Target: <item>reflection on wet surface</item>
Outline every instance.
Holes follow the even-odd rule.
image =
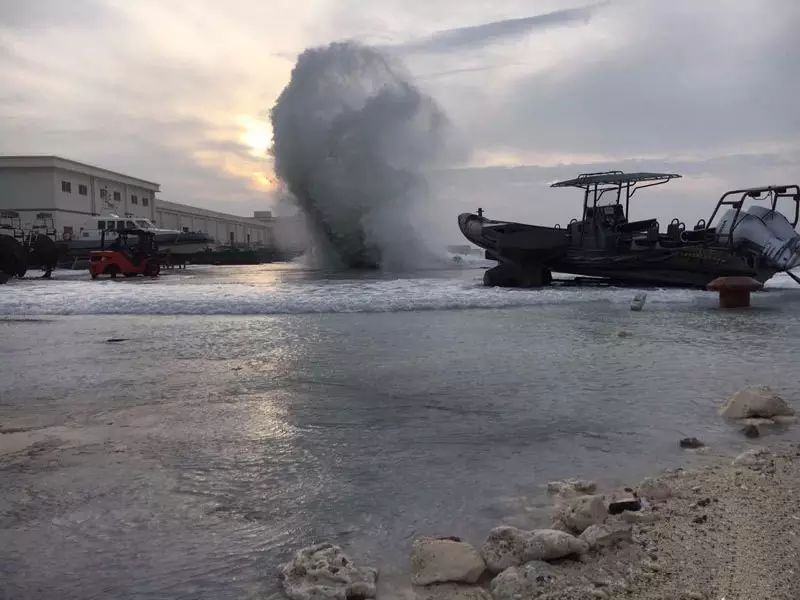
[[[422,534],[461,535],[476,542],[499,520],[521,525],[541,525],[541,486],[552,478],[574,476],[631,481],[659,466],[683,460],[676,440],[693,434],[720,450],[740,441],[739,434],[715,415],[719,402],[744,384],[768,383],[792,398],[796,393],[796,357],[800,344],[800,292],[787,288],[756,295],[753,310],[724,312],[714,308],[714,296],[681,290],[651,290],[643,313],[629,311],[630,290],[567,289],[526,292],[528,305],[482,309],[478,272],[436,277],[440,293],[454,293],[460,302],[479,298],[472,310],[412,310],[321,314],[48,316],[48,323],[2,320],[0,329],[0,429],[0,479],[0,594],[13,598],[263,598],[278,593],[275,566],[297,547],[315,540],[333,540],[389,572],[403,569],[411,539]],[[191,275],[200,281],[184,285],[164,277],[171,303],[192,297],[191,286],[218,286],[228,300],[210,299],[220,307],[236,307],[245,286],[252,286],[252,297],[268,297],[278,287],[285,300],[311,286],[320,303],[343,292],[370,295],[387,308],[398,298],[417,302],[429,277],[392,280],[329,280],[301,274],[298,281],[242,269]],[[69,292],[80,281],[54,282]]]

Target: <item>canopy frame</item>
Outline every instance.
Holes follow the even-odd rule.
[[[584,190],[584,196],[582,220],[586,220],[590,199],[594,210],[605,193],[616,191],[616,199],[614,204],[620,205],[622,201],[624,188],[624,199],[625,203],[624,214],[626,219],[630,221],[629,212],[630,200],[637,190],[664,184],[672,179],[681,177],[681,175],[673,173],[654,173],[648,172],[626,173],[616,170],[602,172],[584,173],[573,179],[553,183],[550,187],[576,187]]]

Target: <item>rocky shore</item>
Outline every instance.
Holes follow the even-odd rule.
[[[672,469],[629,488],[601,490],[592,481],[568,480],[548,483],[553,502],[552,525],[529,531],[507,526],[495,527],[478,548],[457,538],[420,538],[412,544],[408,581],[379,586],[377,570],[358,566],[337,547],[326,543],[301,550],[281,569],[285,592],[293,600],[378,598],[412,600],[579,600],[602,599],[683,600],[796,600],[800,593],[800,445],[785,443],[770,447],[750,445],[736,457],[719,457],[700,467]],[[722,410],[723,416],[733,419],[771,419],[791,416],[792,410],[766,388],[752,388],[735,395]],[[681,446],[702,452],[703,443],[693,438],[681,441]]]

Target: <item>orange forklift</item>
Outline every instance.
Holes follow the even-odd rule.
[[[111,278],[115,278],[121,274],[127,277],[134,277],[140,275],[151,277],[159,276],[160,269],[160,261],[154,234],[145,230],[135,229],[124,229],[122,230],[105,230],[101,232],[100,249],[89,252],[89,269],[92,279],[96,279],[100,275],[107,275]],[[115,236],[107,245],[106,234]],[[137,241],[133,244],[128,242],[135,237]]]

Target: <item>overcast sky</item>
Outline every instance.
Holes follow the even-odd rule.
[[[160,182],[166,199],[245,214],[271,205],[276,184],[267,152],[271,136],[267,114],[289,78],[296,56],[305,48],[348,38],[375,45],[402,59],[416,84],[440,103],[465,149],[459,171],[431,175],[432,185],[447,210],[465,209],[480,201],[489,212],[544,221],[566,219],[578,209],[575,195],[545,187],[554,178],[614,166],[680,169],[687,177],[670,185],[678,206],[666,204],[666,192],[656,195],[655,212],[688,211],[687,220],[710,211],[709,204],[729,186],[800,181],[800,3],[795,0],[623,0],[598,3],[554,0],[475,2],[448,0],[168,0],[0,0],[0,154],[57,154]]]

